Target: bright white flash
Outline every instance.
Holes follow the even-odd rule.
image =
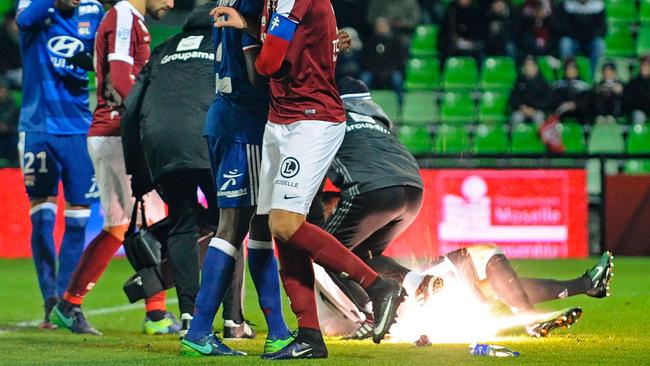
[[[445,283],[444,288],[434,295],[423,306],[411,298],[407,298],[400,308],[397,323],[390,329],[391,341],[396,342],[414,342],[422,335],[426,335],[431,343],[468,343],[478,341],[486,341],[496,338],[499,331],[529,324],[548,315],[541,314],[514,316],[497,315],[492,312],[491,306],[477,297],[471,289],[456,282],[449,281]]]

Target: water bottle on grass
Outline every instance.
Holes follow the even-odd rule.
[[[504,357],[514,357],[519,356],[519,352],[513,351],[507,348],[501,346],[488,344],[471,343],[468,348],[471,355],[481,356]]]

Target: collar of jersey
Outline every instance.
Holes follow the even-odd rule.
[[[139,19],[143,21],[145,20],[143,15],[127,0],[123,0],[125,1],[120,1],[114,6],[121,6],[128,7]]]

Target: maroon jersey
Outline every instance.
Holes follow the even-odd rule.
[[[120,115],[118,109],[126,95],[120,95],[113,86],[110,73],[110,61],[120,61],[132,65],[132,70],[129,76],[133,82],[150,57],[150,44],[151,40],[149,32],[144,22],[144,16],[137,11],[128,1],[121,1],[109,10],[99,26],[95,43],[95,63],[97,82],[97,106],[94,112],[93,119],[88,136],[120,136]]]
[[[335,81],[335,66],[338,53],[338,33],[334,12],[329,0],[265,0],[265,8],[262,20],[262,39],[266,37],[268,19],[276,12],[290,19],[298,24],[284,59],[280,76],[272,77],[270,82],[271,92],[271,100],[268,120],[274,123],[285,124],[307,120],[315,120],[341,123],[346,120],[345,114]]]

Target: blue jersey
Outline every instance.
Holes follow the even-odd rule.
[[[59,135],[86,134],[90,125],[92,114],[89,108],[87,72],[79,67],[69,64],[67,59],[80,52],[93,54],[95,33],[104,14],[103,6],[96,0],[81,0],[80,5],[73,10],[63,11],[53,7],[55,0],[20,0],[18,7],[17,23],[20,30],[20,44],[23,61],[23,85],[24,93],[19,125],[20,131],[46,133]]]
[[[215,63],[216,83],[216,97],[208,112],[204,129],[204,135],[226,138],[232,141],[254,144],[261,144],[265,124],[267,120],[270,97],[268,87],[255,87],[250,83],[247,72],[244,51],[254,47],[261,47],[260,41],[245,32],[229,28],[214,28],[213,38],[216,51]],[[256,17],[260,15],[263,7],[263,0],[219,0],[219,5],[233,7],[243,14]]]

